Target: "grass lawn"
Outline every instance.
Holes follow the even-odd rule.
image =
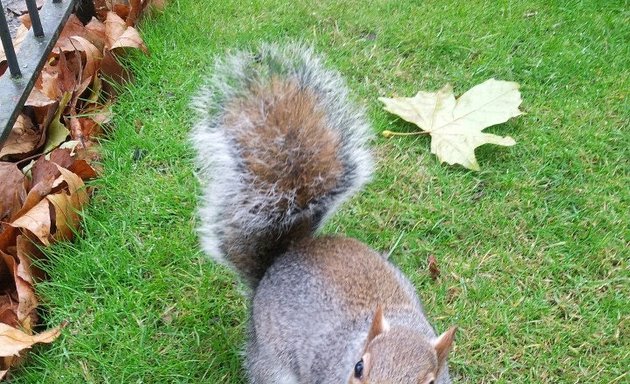
[[[367,105],[374,130],[410,130],[414,127],[382,111],[377,96],[410,95],[452,83],[458,95],[490,77],[520,82],[525,115],[487,131],[514,137],[519,144],[511,148],[487,146],[477,150],[481,173],[442,165],[429,152],[428,137],[375,139],[378,170],[371,185],[336,215],[325,232],[346,233],[385,251],[396,245],[392,257],[415,284],[439,332],[456,323],[460,327],[450,362],[455,381],[463,383],[628,383],[630,379],[630,267],[628,262],[630,189],[630,100],[630,10],[628,1],[354,1],[253,1],[249,2],[172,0],[164,14],[144,22],[140,28],[152,55],[131,60],[137,77],[115,105],[115,130],[104,144],[104,177],[94,183],[98,190],[85,214],[83,236],[73,244],[56,246],[50,251],[49,280],[39,285],[45,319],[51,326],[69,320],[63,336],[51,346],[37,347],[11,381],[18,383],[242,383],[241,353],[245,338],[246,304],[230,272],[209,262],[198,250],[193,212],[198,188],[186,139],[191,116],[186,103],[209,69],[213,55],[230,48],[255,46],[261,40],[301,39],[313,43],[346,78],[357,100]],[[427,273],[427,255],[435,255],[442,273],[435,283]]]

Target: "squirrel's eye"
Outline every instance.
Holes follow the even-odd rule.
[[[435,382],[436,381],[432,380],[427,384],[435,384]]]
[[[354,374],[355,378],[360,379],[362,378],[363,374],[363,370],[364,366],[363,359],[362,359],[358,362],[357,362],[354,368]]]

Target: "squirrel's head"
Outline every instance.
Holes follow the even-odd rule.
[[[446,364],[447,356],[452,344],[457,327],[452,327],[435,339],[430,339],[417,331],[402,327],[390,327],[383,315],[380,305],[376,311],[366,342],[362,355],[353,367],[348,384],[387,383],[437,384],[437,379],[440,371]]]

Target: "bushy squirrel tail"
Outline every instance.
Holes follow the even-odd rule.
[[[280,45],[264,44],[257,52],[239,51],[217,60],[212,75],[193,101],[193,108],[197,114],[197,120],[190,137],[196,152],[203,194],[199,210],[201,244],[205,252],[216,259],[233,266],[250,286],[255,287],[275,258],[283,252],[290,243],[312,235],[339,204],[355,192],[368,180],[372,170],[372,162],[366,144],[370,131],[363,111],[349,102],[345,84],[337,72],[325,69],[320,59],[314,55],[311,49],[299,44]]]

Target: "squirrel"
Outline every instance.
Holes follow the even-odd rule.
[[[235,270],[249,289],[251,312],[245,366],[250,383],[451,383],[446,360],[457,328],[453,327],[438,336],[426,317],[421,303],[410,281],[382,255],[355,239],[339,236],[317,235],[318,230],[339,205],[362,187],[371,178],[373,163],[367,144],[370,130],[364,111],[350,102],[347,87],[338,72],[327,69],[312,48],[300,43],[264,44],[255,52],[244,50],[230,53],[216,60],[212,74],[193,99],[192,106],[197,115],[189,140],[195,150],[202,195],[198,210],[200,244],[205,253]]]

